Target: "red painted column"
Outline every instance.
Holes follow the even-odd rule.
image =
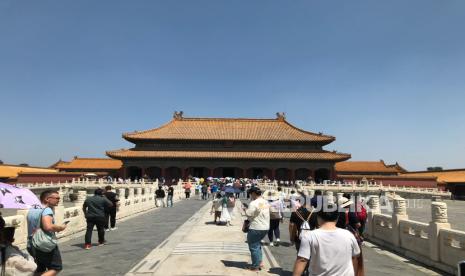
[[[333,167],[330,172],[331,181],[332,180],[336,180],[337,176],[336,172],[334,168],[335,167]]]
[[[275,180],[276,176],[276,170],[277,169],[273,168],[271,170],[271,175],[270,179],[273,180]]]
[[[161,170],[161,177],[165,178],[166,181],[166,171],[165,173],[166,168],[160,168]]]
[[[146,168],[144,167],[139,168],[141,169],[141,177],[143,178],[146,174]]]
[[[289,179],[290,181],[294,181],[295,179],[295,170],[293,169],[288,169]]]
[[[123,166],[122,169],[122,178],[125,179],[126,179],[127,175],[127,168]]]
[[[181,176],[183,180],[187,179],[188,173],[187,168],[183,167],[181,169]]]
[[[205,178],[213,176],[213,170],[215,169],[209,168],[206,169],[207,173],[207,174]]]

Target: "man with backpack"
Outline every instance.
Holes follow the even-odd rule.
[[[162,205],[164,207],[165,207],[165,203],[164,201],[165,195],[165,191],[161,188],[163,187],[159,186],[155,193],[156,197],[156,206],[159,207]]]

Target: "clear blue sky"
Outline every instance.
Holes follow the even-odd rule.
[[[385,1],[363,0],[224,1],[220,0],[152,1],[29,1],[1,0],[0,5],[0,159],[7,163],[27,163],[46,167],[59,159],[69,160],[75,155],[83,157],[102,157],[106,150],[132,147],[120,137],[123,132],[153,128],[170,120],[174,110],[183,110],[186,117],[248,117],[273,118],[278,111],[286,112],[288,120],[299,128],[334,135],[338,139],[325,149],[352,153],[352,160],[384,160],[389,163],[397,161],[409,170],[420,170],[430,166],[449,168],[465,168],[465,0],[395,0]]]

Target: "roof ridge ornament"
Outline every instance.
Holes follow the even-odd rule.
[[[285,112],[277,112],[276,114],[277,118],[276,119],[283,121],[286,119]]]
[[[182,120],[183,118],[183,111],[175,111],[173,115],[173,118],[176,120]]]

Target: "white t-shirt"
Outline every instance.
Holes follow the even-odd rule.
[[[250,221],[250,229],[259,230],[269,230],[270,226],[270,206],[267,201],[260,197],[255,200],[251,201],[246,213],[247,216]]]
[[[352,263],[352,258],[360,254],[360,249],[354,236],[347,230],[338,228],[335,230],[326,230],[318,229],[311,231],[303,231],[301,237],[301,243],[298,255],[299,256],[310,260],[309,271],[312,276],[334,275],[345,276],[354,276],[354,271]]]

